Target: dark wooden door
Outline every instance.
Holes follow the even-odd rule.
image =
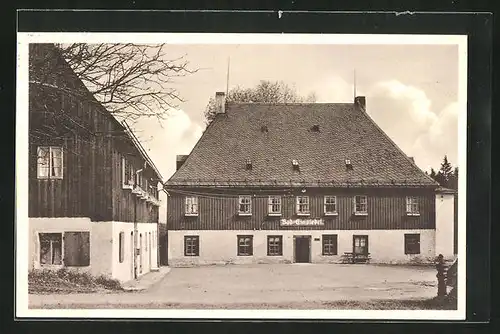
[[[306,236],[302,237],[295,237],[295,262],[298,263],[306,263],[310,262],[310,238]]]
[[[369,253],[368,250],[368,236],[366,235],[354,235],[353,238],[353,253],[356,254],[361,254],[366,255]]]

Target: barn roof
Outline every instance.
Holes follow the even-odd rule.
[[[252,187],[275,186],[351,187],[380,186],[400,187],[425,186],[436,187],[437,183],[416,166],[412,159],[403,153],[396,145],[375,123],[365,111],[364,104],[352,103],[299,103],[277,104],[251,103],[226,103],[225,112],[218,115],[207,128],[183,164],[167,182],[166,186],[238,186]],[[292,164],[295,159],[298,167]]]

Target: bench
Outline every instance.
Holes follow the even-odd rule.
[[[341,257],[342,263],[352,263],[350,264],[359,263],[369,263],[370,259],[371,259],[370,254],[371,253],[363,254],[358,254],[351,252],[345,252]]]

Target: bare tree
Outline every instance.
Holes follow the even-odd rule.
[[[238,86],[230,90],[229,91],[225,101],[232,102],[252,102],[275,103],[286,103],[309,102],[316,102],[316,97],[315,93],[310,93],[307,97],[300,96],[294,88],[281,81],[271,82],[263,79],[258,85],[252,88],[243,88]],[[216,114],[216,108],[215,99],[211,97],[204,114],[208,125],[213,120]]]
[[[175,108],[178,102],[183,101],[178,91],[172,84],[175,78],[196,72],[196,69],[190,69],[184,56],[174,58],[168,57],[166,44],[147,45],[143,44],[97,44],[75,43],[73,44],[55,44],[56,49],[87,88],[90,92],[91,96],[99,102],[113,115],[120,119],[133,122],[142,117],[155,117],[160,120],[165,118],[170,108]],[[53,68],[44,66],[50,61],[54,54],[47,53],[44,57],[30,58],[30,75],[36,71],[37,80],[43,83],[51,76]],[[43,72],[45,67],[48,72]]]

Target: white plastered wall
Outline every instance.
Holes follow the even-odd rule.
[[[236,264],[251,263],[294,263],[294,236],[311,236],[310,258],[312,263],[336,263],[341,261],[341,255],[345,252],[352,252],[353,235],[368,235],[369,245],[369,250],[373,263],[397,263],[430,262],[434,260],[435,231],[431,229],[424,230],[352,230],[276,231],[269,230],[259,231],[168,231],[168,242],[169,266],[186,266],[212,264],[227,264],[232,263]],[[337,234],[338,256],[322,256],[322,234]],[[404,237],[406,233],[411,234],[420,233],[420,255],[406,255],[404,251]],[[253,256],[237,256],[237,235],[253,235]],[[267,235],[283,235],[283,256],[267,256]],[[184,256],[184,236],[199,235],[199,256]]]

